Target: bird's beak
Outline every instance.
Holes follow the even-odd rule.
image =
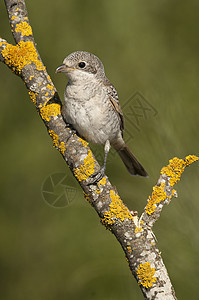
[[[67,65],[63,64],[61,65],[57,68],[55,72],[57,73],[66,72],[67,72],[69,67]]]

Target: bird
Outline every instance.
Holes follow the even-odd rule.
[[[64,95],[64,101],[62,109],[62,115],[66,124],[70,124],[80,136],[88,142],[104,145],[104,162],[102,167],[96,172],[90,176],[90,184],[95,184],[105,176],[107,157],[111,146],[116,150],[130,174],[133,175],[139,175],[144,177],[148,177],[147,172],[134,155],[126,144],[123,138],[124,126],[124,118],[121,107],[119,103],[118,93],[113,85],[106,76],[103,64],[99,58],[95,55],[86,51],[75,51],[67,56],[61,65],[56,69],[56,73],[64,73],[68,79]]]

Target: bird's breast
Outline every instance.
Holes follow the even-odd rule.
[[[107,95],[104,89],[96,89],[94,86],[86,89],[87,88],[72,88],[71,86],[67,86],[65,93],[64,105],[62,111],[65,119],[68,123],[72,124],[79,134],[89,142],[100,144],[104,144],[108,138],[110,140],[115,138],[120,130],[119,118],[117,114],[114,112]]]

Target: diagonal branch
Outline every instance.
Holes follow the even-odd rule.
[[[8,66],[14,73],[22,78],[29,92],[30,97],[46,127],[48,132],[52,139],[54,147],[58,150],[83,189],[86,198],[96,211],[101,219],[102,224],[114,234],[124,250],[127,259],[132,273],[139,284],[146,299],[176,299],[174,290],[170,281],[167,271],[155,242],[152,227],[155,222],[159,217],[164,204],[168,203],[175,193],[173,189],[173,184],[177,175],[181,174],[185,167],[189,165],[198,158],[194,156],[187,157],[183,162],[180,159],[177,164],[170,163],[167,169],[163,169],[159,180],[153,191],[152,195],[148,200],[145,210],[139,220],[136,212],[131,212],[124,204],[106,176],[99,181],[96,185],[87,185],[89,180],[89,176],[99,169],[99,165],[95,159],[87,143],[71,131],[66,125],[61,114],[61,102],[55,87],[45,68],[37,50],[32,31],[28,18],[25,2],[25,0],[5,0],[12,32],[16,43],[16,45],[9,44],[6,40],[0,39],[0,60]]]
[[[31,27],[30,26],[25,1],[15,0],[4,0],[6,7],[12,32],[15,42],[18,43],[21,41],[30,41],[34,42],[34,39]]]
[[[170,160],[167,166],[162,168],[160,177],[157,183],[153,188],[152,196],[149,196],[146,206],[140,220],[146,224],[150,229],[158,219],[165,204],[169,204],[173,196],[177,198],[177,193],[175,189],[174,190],[174,186],[179,180],[186,167],[188,167],[194,162],[198,161],[198,157],[194,155],[188,155],[184,160],[176,157]]]

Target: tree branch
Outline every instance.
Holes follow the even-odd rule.
[[[14,73],[22,78],[29,92],[30,97],[42,119],[53,141],[54,147],[59,151],[83,190],[86,198],[96,211],[101,219],[102,224],[112,232],[120,243],[125,253],[132,273],[136,279],[144,295],[145,299],[176,299],[174,290],[170,281],[167,271],[155,242],[152,226],[159,217],[162,209],[164,205],[169,203],[172,196],[177,196],[173,186],[179,179],[186,166],[188,166],[194,161],[199,159],[195,156],[189,156],[184,160],[174,158],[167,167],[162,169],[160,178],[157,184],[153,189],[152,195],[149,199],[141,218],[139,220],[136,212],[132,212],[125,206],[117,193],[111,185],[107,177],[102,178],[97,185],[88,185],[89,180],[89,176],[99,169],[99,165],[95,159],[87,143],[67,128],[61,114],[61,102],[57,92],[49,76],[36,48],[32,31],[28,18],[25,2],[24,0],[5,0],[7,10],[13,35],[17,45],[10,44],[6,41],[0,38],[0,60],[8,66]]]

